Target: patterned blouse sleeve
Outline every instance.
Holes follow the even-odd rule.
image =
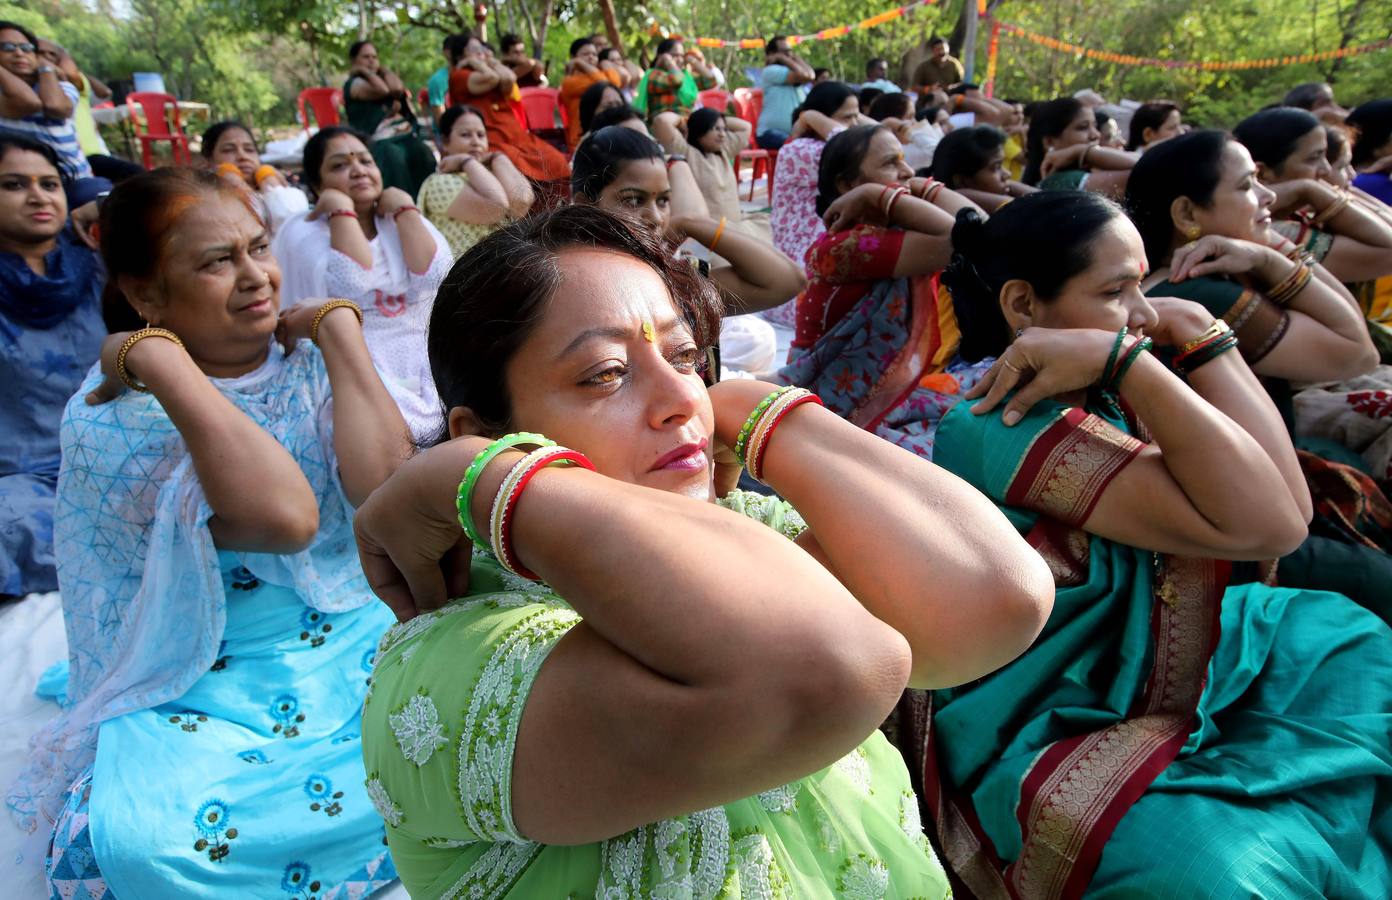
[[[1083,526],[1108,484],[1142,449],[1145,444],[1093,413],[1054,402],[1037,403],[1015,426],[1004,426],[999,408],[977,416],[963,402],[945,416],[936,439],[934,461],[963,478],[1001,505],[1042,514],[1070,525]]]
[[[824,234],[814,246],[808,260],[808,274],[830,284],[839,284],[887,279],[893,277],[905,237],[904,230],[867,225],[859,225],[846,231]]]
[[[1149,293],[1186,299],[1200,303],[1213,315],[1226,321],[1238,337],[1238,349],[1245,361],[1252,365],[1266,356],[1284,336],[1290,325],[1289,313],[1257,291],[1245,288],[1236,282],[1210,277],[1201,277],[1176,284],[1166,281]]]

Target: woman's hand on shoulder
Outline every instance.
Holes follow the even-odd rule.
[[[115,399],[128,389],[117,373],[117,357],[123,344],[135,332],[125,331],[108,335],[103,341],[99,357],[103,380],[97,387],[86,395],[85,400],[88,405],[99,405]],[[139,381],[145,380],[141,373],[181,355],[187,357],[186,351],[178,344],[162,338],[151,337],[139,341],[128,351],[125,362],[127,374]]]
[[[281,310],[275,336],[286,354],[291,353],[300,340],[310,338],[314,320],[322,306],[329,302],[329,298],[306,300],[290,308]],[[361,331],[357,317],[349,307],[339,306],[327,312],[320,322],[318,333],[323,336],[347,326],[350,321]]]
[[[1078,166],[1084,150],[1094,145],[1074,145],[1068,147],[1051,149],[1047,151],[1041,163],[1041,178],[1046,178],[1058,171],[1064,171]]]
[[[861,223],[884,224],[885,219],[879,201],[887,187],[876,183],[867,183],[855,187],[838,197],[828,208],[823,216],[823,222],[828,232],[845,231]]]
[[[970,409],[975,414],[985,414],[996,408],[1010,391],[1018,390],[1005,407],[1002,417],[1005,425],[1014,425],[1035,404],[1047,398],[1090,387],[1101,379],[1107,359],[1116,340],[1116,333],[1092,329],[1029,328],[1022,333],[993,364],[979,382],[964,394],[965,399],[978,400]]]
[[[458,485],[474,456],[490,444],[485,437],[460,437],[428,449],[407,460],[359,506],[354,519],[354,530],[363,571],[373,592],[390,607],[400,622],[437,608],[468,591],[472,545],[459,524],[456,503]]]
[[[443,173],[455,173],[461,171],[470,159],[475,159],[469,154],[462,153],[447,155],[441,160],[438,167],[438,172]]]
[[[326,188],[320,194],[308,217],[311,221],[318,218],[326,218],[334,211],[346,210],[350,211],[354,209],[353,200],[344,192],[330,188]]]
[[[1177,283],[1188,279],[1212,275],[1245,275],[1270,263],[1268,257],[1275,252],[1258,244],[1217,235],[1206,235],[1188,243],[1177,249],[1172,256],[1168,280]]]
[[[402,208],[413,205],[414,202],[408,193],[399,188],[389,187],[384,190],[377,203],[376,215],[381,218],[391,217]]]

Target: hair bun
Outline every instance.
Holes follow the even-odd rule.
[[[958,211],[951,233],[951,241],[955,252],[970,258],[976,257],[983,249],[986,242],[986,221],[976,209],[968,207]]]

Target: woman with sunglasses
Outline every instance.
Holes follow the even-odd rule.
[[[48,144],[58,154],[65,183],[78,178],[91,177],[91,168],[79,145],[73,115],[79,101],[78,90],[65,79],[59,69],[38,56],[38,38],[26,28],[10,21],[0,21],[0,131],[21,135]]]

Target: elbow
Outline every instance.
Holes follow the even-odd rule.
[[[1236,561],[1261,561],[1281,558],[1295,551],[1308,537],[1308,518],[1305,507],[1293,497],[1288,509],[1246,521],[1239,532],[1231,535],[1229,546],[1217,550],[1213,555]]]
[[[803,271],[789,260],[785,270],[772,287],[774,292],[784,300],[798,296],[806,288],[807,278]]]
[[[876,729],[894,708],[909,682],[912,669],[912,653],[908,641],[894,628],[865,613],[858,627],[827,628],[821,638],[790,650],[784,670],[786,677],[775,679],[782,685],[783,707],[791,727],[784,737],[797,744],[840,731],[854,744]]]
[[[312,502],[307,505],[298,504],[292,508],[280,508],[268,516],[264,526],[269,552],[285,554],[298,552],[307,549],[319,531],[319,513],[316,505]]]
[[[1380,355],[1377,349],[1370,339],[1360,341],[1356,352],[1350,354],[1347,372],[1340,376],[1342,380],[1352,378],[1371,373],[1380,363]]]

